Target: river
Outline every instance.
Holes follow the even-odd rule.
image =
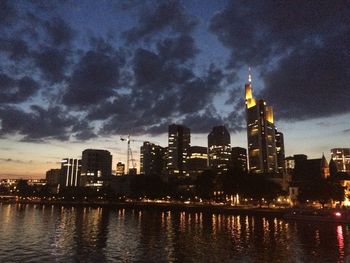
[[[197,212],[164,212],[153,210],[140,210],[109,208],[69,207],[45,205],[0,204],[0,262],[197,262],[289,262],[293,263],[304,262],[350,262],[350,230],[348,225],[331,223],[289,222],[281,219],[252,216],[223,215]]]

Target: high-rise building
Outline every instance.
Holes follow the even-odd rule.
[[[338,172],[342,172],[349,173],[350,175],[350,148],[333,148],[335,149],[331,149],[331,159],[334,161]]]
[[[275,131],[275,140],[276,148],[277,166],[277,170],[279,174],[283,174],[285,171],[285,158],[284,141],[284,137],[282,132],[277,131],[277,128]]]
[[[81,173],[81,161],[80,159],[66,158],[61,160],[61,167],[60,172],[61,170],[60,179],[60,187],[75,187],[79,186],[79,184]]]
[[[267,105],[263,99],[257,100],[253,97],[251,79],[251,74],[249,74],[248,82],[245,86],[245,96],[246,112],[247,128],[248,146],[249,168],[251,173],[274,173],[278,172],[277,165],[275,131],[274,120],[272,107]]]
[[[225,126],[221,125],[222,126],[215,126],[212,130],[208,136],[208,148],[209,166],[220,174],[228,170],[230,164],[231,158],[230,135]]]
[[[60,179],[61,171],[60,169],[51,169],[46,172],[46,179],[47,185],[52,186],[56,185],[56,186],[60,183]]]
[[[231,165],[234,170],[239,170],[243,172],[247,172],[247,151],[245,148],[239,147],[232,147],[231,156]]]
[[[187,163],[187,168],[189,175],[194,177],[200,175],[204,170],[208,168],[208,156],[207,149],[206,147],[198,146],[191,146],[190,149],[188,158]]]
[[[140,149],[140,172],[141,174],[150,175],[161,175],[164,170],[165,163],[164,162],[164,157],[165,151],[163,147],[154,144],[146,141],[147,142],[144,142]]]
[[[121,162],[118,162],[116,166],[116,176],[121,176],[125,174],[125,164]]]
[[[83,151],[82,156],[81,182],[81,186],[101,187],[110,177],[112,172],[112,156],[109,151],[105,150],[91,149],[87,149]]]
[[[186,170],[186,166],[188,154],[190,146],[190,129],[183,125],[171,124],[173,125],[169,125],[168,132],[168,141],[167,164],[167,170],[169,175],[182,176],[187,175]]]

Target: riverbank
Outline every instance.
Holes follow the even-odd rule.
[[[186,203],[174,202],[141,202],[137,201],[119,202],[103,201],[89,202],[85,202],[54,200],[19,200],[15,201],[2,201],[1,203],[30,204],[44,205],[65,206],[101,207],[105,207],[126,209],[151,210],[186,212],[201,212],[217,214],[242,215],[258,215],[268,217],[274,217],[281,218],[290,209],[286,208],[263,208],[248,206],[233,206],[221,204]]]

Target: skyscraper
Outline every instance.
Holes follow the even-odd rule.
[[[167,164],[167,170],[169,175],[186,176],[186,166],[188,154],[190,146],[190,129],[183,125],[171,124],[173,125],[169,125],[168,132],[168,141]]]
[[[350,148],[333,148],[335,149],[331,149],[331,159],[335,162],[336,166],[338,172],[342,172],[349,173],[350,175]]]
[[[247,151],[245,148],[239,147],[232,147],[231,156],[231,165],[234,170],[239,170],[243,172],[247,172]]]
[[[277,131],[277,129],[275,130],[276,150],[277,166],[277,170],[279,174],[283,174],[285,171],[285,158],[284,141],[284,137],[282,132]]]
[[[249,166],[249,170],[254,173],[275,173],[278,171],[277,166],[276,147],[275,130],[273,114],[273,110],[271,106],[267,106],[266,102],[263,99],[257,100],[252,95],[251,74],[249,74],[248,82],[245,86],[245,96],[246,112],[247,128],[248,148]]]
[[[66,159],[62,159],[60,173],[61,171],[60,178],[60,187],[74,187],[79,186],[79,182],[81,173],[81,160],[70,158],[64,158]]]
[[[105,150],[91,149],[85,149],[82,154],[81,185],[84,186],[101,187],[108,179],[111,175],[112,163],[112,156],[109,151]]]
[[[165,151],[163,147],[154,144],[155,143],[145,142],[144,142],[140,149],[140,172],[141,174],[150,175],[161,175],[164,169],[164,157]]]
[[[229,165],[231,160],[230,134],[225,127],[226,126],[221,125],[222,126],[215,126],[212,130],[208,136],[208,148],[209,166],[220,174],[228,170]]]

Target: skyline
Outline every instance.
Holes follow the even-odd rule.
[[[280,6],[270,1],[252,1],[248,3],[236,1],[148,1],[141,5],[138,1],[103,2],[83,1],[50,2],[2,1],[0,10],[0,29],[3,34],[0,40],[0,178],[43,178],[47,169],[57,167],[61,158],[81,156],[82,151],[89,148],[109,150],[113,156],[113,170],[118,161],[126,161],[126,144],[120,141],[120,137],[129,134],[138,140],[154,141],[163,146],[167,146],[167,126],[173,123],[183,124],[191,128],[191,145],[207,146],[207,136],[214,125],[225,125],[231,133],[231,146],[247,147],[244,104],[244,87],[250,65],[253,70],[253,85],[256,98],[263,98],[273,107],[278,128],[284,133],[286,156],[303,153],[311,158],[320,157],[323,151],[329,161],[331,147],[349,147],[350,124],[346,122],[350,116],[349,100],[350,60],[347,48],[350,44],[350,9],[345,1],[330,3],[290,3]],[[138,158],[141,144],[134,143],[132,147]]]

